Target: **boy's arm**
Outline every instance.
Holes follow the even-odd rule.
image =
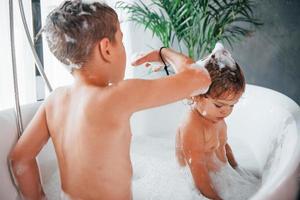
[[[124,107],[132,112],[169,103],[192,96],[193,92],[200,88],[204,88],[208,87],[211,83],[210,77],[208,73],[205,69],[195,69],[190,67],[192,64],[192,60],[183,55],[168,49],[163,49],[163,56],[165,56],[168,61],[174,63],[175,67],[178,72],[179,73],[175,75],[153,80],[131,79],[120,82],[117,93],[118,95],[117,99],[122,99],[122,104],[120,105]],[[143,62],[152,61],[158,61],[160,60],[158,52],[153,52],[135,62],[136,65]]]
[[[174,68],[175,72],[179,73],[180,72],[186,69],[186,66],[195,62],[190,58],[169,48],[164,48],[161,50],[161,54],[162,58]],[[160,57],[159,52],[158,50],[154,50],[132,62],[132,65],[135,66],[140,65],[147,62],[162,62],[161,58]]]
[[[231,148],[229,144],[227,142],[225,146],[226,156],[230,165],[234,168],[236,168],[238,165],[235,159]]]
[[[49,139],[49,134],[46,119],[45,106],[42,104],[24,132],[11,152],[9,157],[11,165],[15,180],[24,199],[44,199],[45,195],[41,185],[40,177],[36,157],[39,152]]]

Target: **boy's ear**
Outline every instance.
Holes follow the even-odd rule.
[[[103,38],[98,44],[99,52],[101,55],[101,56],[105,62],[109,62],[110,64],[112,57],[112,48],[111,48],[112,46],[111,41],[107,38]]]

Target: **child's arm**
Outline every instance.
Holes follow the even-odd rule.
[[[204,134],[199,134],[199,130],[195,128],[191,122],[184,126],[181,131],[183,135],[182,139],[183,145],[184,158],[190,169],[195,185],[200,192],[207,197],[211,199],[217,200],[221,199],[215,190],[211,179],[209,175],[209,170],[212,170],[208,167],[210,160],[211,152],[206,150]]]
[[[215,190],[213,184],[209,175],[209,171],[207,165],[207,153],[201,152],[196,152],[198,153],[194,153],[191,157],[187,158],[190,169],[196,186],[202,194],[211,199],[217,200],[221,199]]]
[[[235,159],[231,148],[228,143],[226,143],[225,148],[226,152],[226,156],[230,165],[234,168],[236,168],[238,165]]]
[[[175,67],[178,72],[176,75],[153,80],[131,79],[123,81],[116,87],[118,91],[115,93],[118,100],[122,99],[122,104],[119,104],[128,111],[133,112],[140,110],[165,104],[180,100],[181,99],[186,98],[192,95],[192,93],[200,88],[205,88],[209,86],[211,82],[210,77],[208,73],[205,69],[195,69],[190,67],[192,60],[183,55],[168,49],[163,49],[163,56],[170,62],[174,63]],[[153,61],[159,61],[160,59],[157,51],[155,51],[142,58],[135,62],[135,64],[141,64],[142,62]]]
[[[24,199],[44,199],[45,195],[41,185],[39,171],[36,159],[37,155],[40,151],[49,138],[49,134],[47,125],[46,120],[46,116],[44,104],[40,106],[40,107],[34,117],[29,124],[15,146],[12,150],[9,157],[11,164],[11,168],[14,175],[15,180]]]

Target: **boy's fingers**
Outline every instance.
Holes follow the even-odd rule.
[[[146,54],[141,55],[143,54],[141,54],[135,57],[135,60],[134,58],[132,63],[130,63],[134,66],[137,66],[143,64],[147,62],[155,62],[160,61],[159,55],[157,51],[152,51]]]
[[[134,66],[137,66],[142,64],[148,61],[147,59],[147,55],[145,55],[143,56],[139,58],[138,58],[132,62],[133,67]]]
[[[155,66],[157,67],[153,67],[152,71],[157,72],[161,70],[162,68],[162,66]]]

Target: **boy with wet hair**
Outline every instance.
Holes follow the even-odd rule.
[[[186,118],[178,129],[176,140],[176,155],[180,166],[187,167],[191,174],[196,188],[205,196],[213,200],[224,199],[247,199],[256,191],[259,186],[259,180],[251,174],[238,167],[230,146],[227,141],[227,126],[224,119],[231,114],[234,106],[239,100],[245,89],[245,79],[241,68],[230,55],[229,51],[224,48],[222,44],[217,43],[215,48],[211,54],[205,59],[199,62],[198,65],[204,66],[210,74],[212,82],[207,92],[204,94],[197,95],[191,98],[192,100],[191,108],[188,112]]]
[[[55,56],[61,62],[71,71],[75,68],[79,69],[86,62],[90,55],[92,49],[100,38],[108,38],[111,42],[115,42],[114,34],[117,32],[118,17],[115,11],[110,7],[105,4],[96,3],[89,4],[85,4],[78,0],[79,1],[65,1],[60,8],[52,11],[46,21],[46,26],[42,29],[46,32],[46,36],[50,50]]]
[[[85,3],[67,0],[49,14],[44,29],[51,52],[62,62],[73,75],[75,81],[72,85],[56,89],[43,103],[11,152],[10,159],[13,172],[21,193],[24,199],[43,199],[45,195],[41,183],[36,157],[51,136],[54,145],[59,167],[61,181],[62,197],[68,199],[109,200],[132,199],[131,189],[132,167],[130,159],[130,153],[131,134],[129,121],[132,114],[137,111],[169,103],[186,98],[200,89],[207,88],[210,84],[210,76],[204,68],[192,69],[193,61],[185,56],[166,48],[161,50],[161,56],[175,68],[177,75],[154,80],[131,79],[123,81],[126,61],[125,50],[122,41],[122,34],[117,16],[114,10],[105,4],[96,2],[92,3]],[[159,51],[155,50],[137,60],[132,65],[138,65],[147,61],[161,61]]]

